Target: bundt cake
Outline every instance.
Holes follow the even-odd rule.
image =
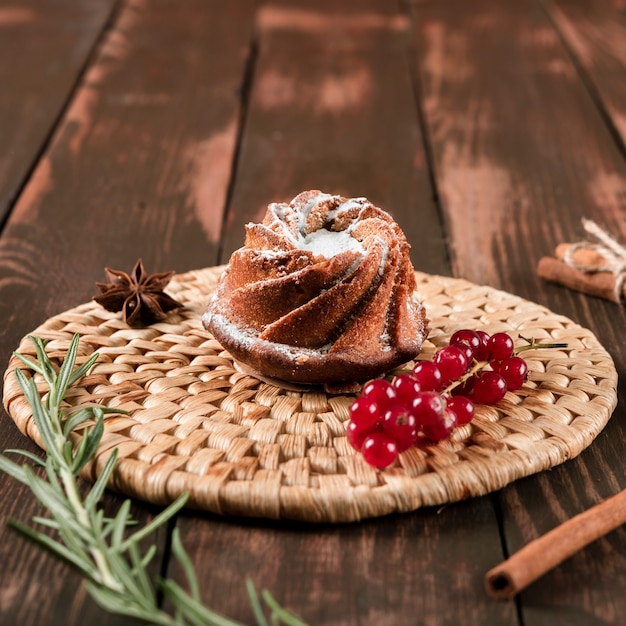
[[[245,245],[233,254],[203,317],[203,324],[234,358],[263,376],[301,383],[333,383],[365,380],[379,375],[417,356],[427,332],[424,307],[415,297],[415,278],[408,252],[409,246],[403,233],[391,216],[364,198],[350,199],[313,190],[301,193],[289,203],[271,203],[261,224],[247,224]]]

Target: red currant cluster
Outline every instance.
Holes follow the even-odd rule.
[[[457,426],[469,423],[474,415],[474,403],[495,404],[503,398],[507,390],[518,390],[526,379],[528,368],[525,360],[516,355],[513,340],[508,334],[499,332],[491,335],[479,330],[462,329],[452,334],[449,344],[436,352],[432,361],[419,361],[410,373],[397,376],[391,383],[383,379],[372,380],[365,385],[359,398],[351,405],[347,433],[348,440],[353,447],[361,452],[368,463],[377,468],[387,467],[395,461],[399,453],[415,445],[422,445],[446,439]]]

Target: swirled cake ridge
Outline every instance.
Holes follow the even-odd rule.
[[[415,293],[415,277],[409,257],[409,246],[403,233],[390,215],[364,198],[350,199],[313,190],[299,194],[289,203],[271,203],[261,224],[247,224],[245,246],[234,252],[203,317],[203,324],[237,360],[265,376],[296,382],[325,383],[362,380],[379,375],[417,355],[427,332],[425,312]]]

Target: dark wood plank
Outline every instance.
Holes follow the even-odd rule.
[[[546,4],[547,11],[578,65],[581,69],[592,93],[606,114],[610,124],[621,138],[622,144],[626,144],[626,83],[624,79],[626,75],[626,16],[623,3],[618,0],[560,0]],[[612,183],[624,190],[624,182],[615,177]]]
[[[77,81],[115,6],[114,0],[95,3],[82,0],[25,0],[21,2],[1,2],[0,7],[0,83],[3,89],[0,102],[0,221],[4,217],[25,181],[66,102],[70,91]]]
[[[408,22],[403,14],[389,15],[387,3],[370,3],[358,14],[359,3],[335,3],[332,12],[318,10],[315,3],[300,2],[297,9],[290,4],[268,3],[260,10],[258,19],[259,49],[235,186],[221,260],[225,262],[231,252],[242,244],[245,222],[261,220],[269,201],[287,201],[304,189],[319,189],[348,196],[365,196],[396,216],[413,246],[413,256],[418,268],[432,272],[446,271],[445,253],[438,216],[431,197],[431,189],[408,67]]]
[[[217,244],[236,142],[240,96],[250,41],[253,2],[248,0],[220,2],[158,0],[148,3],[130,3],[122,8],[73,98],[66,114],[16,206],[0,241],[0,358],[5,362],[22,337],[51,315],[90,299],[96,290],[95,281],[104,279],[104,265],[129,270],[140,255],[149,271],[175,269],[179,271],[214,264],[217,259]],[[130,620],[106,616],[86,598],[77,577],[46,555],[16,538],[3,522],[14,516],[27,521],[38,509],[30,493],[4,476],[0,482],[0,561],[5,564],[0,573],[0,602],[3,624],[128,624]],[[4,413],[0,423],[0,449],[30,446]],[[152,507],[136,504],[140,523],[152,517]],[[110,506],[117,508],[121,500],[111,495]]]
[[[199,0],[175,8],[169,0],[160,0],[144,7],[131,5],[122,12],[72,101],[62,123],[17,204],[0,243],[0,268],[3,318],[11,322],[1,330],[7,342],[0,350],[5,358],[17,338],[50,315],[89,299],[95,290],[94,281],[102,279],[105,264],[128,270],[140,256],[149,272],[172,268],[179,272],[216,263],[218,239],[236,141],[240,96],[250,36],[251,2],[245,1],[207,7]]]
[[[418,268],[448,274],[447,255],[432,192],[408,64],[408,23],[404,14],[389,13],[389,2],[344,2],[325,5],[301,1],[295,7],[290,3],[271,3],[260,10],[258,24],[258,52],[222,258],[243,243],[243,223],[261,218],[269,201],[288,200],[303,189],[318,188],[351,196],[365,195],[395,215],[413,245],[412,256]],[[204,601],[224,614],[249,622],[252,618],[243,587],[245,578],[250,576],[258,588],[267,587],[277,599],[313,624],[517,624],[514,606],[489,603],[482,594],[482,574],[488,564],[501,558],[499,531],[489,497],[453,506],[340,527],[313,526],[214,519],[208,529],[205,520],[188,516],[179,525],[203,581]]]
[[[581,239],[580,217],[591,217],[623,235],[621,188],[626,176],[623,154],[557,32],[545,12],[535,2],[503,3],[488,0],[469,4],[453,1],[415,4],[416,28],[426,121],[433,154],[437,188],[446,218],[455,274],[504,289],[542,303],[592,329],[614,357],[619,373],[623,375],[626,355],[622,341],[624,313],[618,306],[542,283],[534,273],[539,257],[552,253],[556,243]],[[625,486],[623,408],[619,410],[591,447],[576,459],[543,474],[522,480],[500,492],[506,542],[510,552]],[[566,624],[619,623],[626,607],[622,592],[626,571],[621,555],[626,536],[620,530],[559,567],[520,596],[524,624],[553,624],[556,614]]]
[[[191,517],[180,521],[185,533],[185,543],[204,576],[203,595],[215,610],[249,624],[255,623],[244,586],[246,578],[251,579],[258,591],[267,588],[277,600],[312,625],[376,624],[383,626],[411,626],[431,623],[440,625],[517,624],[514,606],[484,601],[481,569],[486,559],[499,559],[500,545],[493,533],[493,514],[488,497],[445,507],[439,510],[428,508],[406,516],[394,516],[347,525],[319,526],[270,522],[211,520],[210,533],[205,519]]]
[[[447,216],[447,225],[453,245],[454,272],[477,282],[516,287],[516,291],[531,296],[539,284],[524,269],[536,259],[526,257],[551,252],[554,241],[574,240],[580,233],[578,226],[580,217],[612,216],[610,226],[617,225],[617,203],[606,205],[617,196],[614,181],[623,174],[622,157],[550,21],[539,6],[523,3],[507,17],[502,10],[490,13],[490,3],[479,2],[470,14],[445,15],[446,7],[455,3],[444,2],[438,12],[427,3],[416,12],[428,19],[418,28],[425,111],[433,151],[438,191]],[[541,219],[561,213],[565,219]],[[487,246],[491,254],[475,255]]]

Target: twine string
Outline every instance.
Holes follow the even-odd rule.
[[[598,241],[583,241],[572,244],[567,250],[563,258],[566,263],[576,269],[587,273],[610,272],[615,276],[614,294],[617,301],[624,303],[624,285],[626,281],[626,248],[619,243],[596,223],[588,219],[583,219],[582,224],[586,232]],[[581,249],[590,250],[597,253],[605,261],[602,263],[581,263],[574,258],[575,252]]]

